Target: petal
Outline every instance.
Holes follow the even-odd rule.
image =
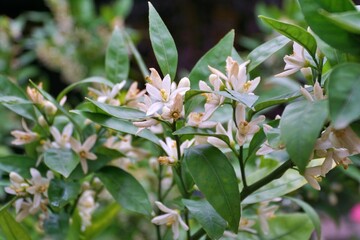
[[[178,85],[178,88],[190,88],[190,82],[189,78],[185,77],[183,77],[180,81]]]
[[[155,201],[155,203],[159,209],[163,212],[168,213],[173,213],[175,212],[176,214],[176,211],[173,210],[165,206],[165,205],[158,201]]]
[[[162,102],[156,102],[152,104],[149,108],[146,114],[148,116],[152,115],[154,114],[164,106],[164,103]]]
[[[162,89],[164,89],[168,95],[169,96],[171,92],[171,80],[169,74],[167,74],[164,78],[162,82]]]
[[[56,142],[60,142],[61,140],[61,135],[58,129],[52,126],[50,129],[50,131],[53,137]]]
[[[177,223],[175,223],[173,224],[172,225],[173,239],[176,240],[179,238],[179,224]]]
[[[62,134],[64,136],[68,137],[68,138],[72,135],[73,129],[73,125],[70,123],[68,123],[64,128]]]
[[[151,220],[151,222],[158,225],[162,225],[167,223],[168,222],[168,218],[172,216],[170,215],[172,214],[168,213],[166,214],[165,214],[155,217]]]
[[[92,135],[86,139],[86,140],[83,144],[83,148],[88,151],[93,147],[96,142],[97,138],[97,136],[98,135],[94,134]]]
[[[78,153],[79,152],[82,150],[81,143],[77,140],[75,138],[71,137],[69,141],[70,141],[70,144],[73,150]]]
[[[236,107],[235,113],[236,125],[239,126],[242,121],[243,123],[246,119],[245,112],[245,107],[244,105],[239,103]]]
[[[214,74],[217,75],[221,78],[225,80],[229,79],[223,74],[223,73],[216,69],[211,67],[212,66],[208,66],[209,70]]]
[[[82,158],[81,157],[80,161],[82,169],[85,175],[88,171],[88,165],[86,159]]]
[[[147,93],[149,94],[151,98],[157,101],[162,101],[162,99],[159,89],[156,88],[152,85],[148,83],[147,82],[146,87]]]
[[[31,168],[30,171],[32,177],[32,181],[34,185],[40,184],[42,181],[42,177],[40,173],[37,169],[33,168]]]
[[[200,90],[205,91],[212,91],[212,90],[204,81],[200,80],[199,82],[199,86]]]

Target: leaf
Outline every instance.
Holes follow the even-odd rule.
[[[212,239],[218,239],[222,237],[226,227],[226,222],[214,209],[205,199],[197,201],[192,200],[185,199],[181,200],[188,209],[193,217],[199,222],[206,232],[208,236]]]
[[[29,234],[22,225],[15,220],[11,214],[9,214],[7,210],[2,210],[0,213],[0,228],[5,236],[7,240],[31,240]]]
[[[200,59],[195,65],[191,71],[189,77],[191,84],[191,89],[198,89],[198,84],[200,80],[208,81],[207,80],[210,74],[208,67],[209,66],[220,70],[224,69],[225,71],[226,57],[231,56],[234,40],[234,32],[232,29],[228,34],[224,36],[221,40],[202,57]]]
[[[339,27],[330,21],[324,16],[321,13],[321,8],[322,9],[330,13],[338,13],[356,10],[354,4],[349,0],[338,1],[336,0],[298,0],[305,19],[312,30],[317,35],[324,41],[332,47],[348,53],[355,54],[360,53],[360,41],[358,35],[353,34]]]
[[[287,37],[296,42],[305,48],[315,61],[316,61],[316,52],[317,46],[315,38],[308,32],[304,29],[298,26],[292,24],[286,23],[270,18],[264,16],[260,16],[258,17],[277,31]]]
[[[78,164],[80,161],[79,156],[71,150],[70,149],[50,148],[51,149],[47,149],[44,153],[44,163],[52,170],[59,173],[65,177],[66,178],[68,177]]]
[[[308,216],[314,226],[316,231],[317,239],[320,240],[321,238],[321,221],[319,216],[315,210],[313,209],[311,205],[300,199],[289,197],[285,197],[288,199],[289,199],[294,202],[302,208]]]
[[[149,33],[152,47],[154,51],[157,61],[164,76],[169,74],[171,79],[175,79],[178,61],[178,55],[175,43],[169,31],[159,15],[151,3],[149,1]]]
[[[139,182],[130,174],[123,170],[119,168],[108,166],[106,166],[96,173],[106,188],[111,194],[116,201],[125,209],[146,215],[151,217],[152,208],[146,192]]]
[[[282,36],[278,36],[262,44],[253,50],[248,54],[247,59],[251,61],[250,62],[247,67],[248,72],[250,72],[267,59],[276,52],[278,51],[286,45],[290,40],[286,37]]]
[[[87,112],[85,111],[74,110],[73,113],[76,113],[81,115],[102,126],[113,129],[117,131],[126,133],[138,136],[145,139],[149,140],[154,143],[160,146],[159,142],[159,138],[154,134],[150,131],[146,129],[143,130],[139,133],[137,133],[138,128],[134,126],[131,122],[108,116],[103,114]]]
[[[68,232],[69,226],[69,217],[68,213],[60,212],[62,213],[56,213],[50,212],[47,217],[44,221],[43,226],[47,236],[54,240],[63,240],[64,238],[64,233]]]
[[[78,182],[73,182],[75,181],[68,182],[61,179],[52,179],[49,186],[48,191],[49,202],[53,208],[62,208],[72,201],[77,199],[76,198],[78,197],[80,189],[80,183]]]
[[[360,98],[360,64],[356,63],[347,63],[336,66],[331,72],[329,78],[328,89],[329,101],[330,115],[335,129],[340,129],[344,128],[352,122],[360,118],[360,110],[359,106]]]
[[[76,87],[82,85],[82,84],[95,83],[102,84],[112,88],[114,85],[113,83],[106,79],[102,77],[97,76],[95,77],[90,77],[74,83],[68,86],[63,90],[59,93],[56,99],[58,102],[68,93]]]
[[[291,104],[286,107],[280,121],[280,125],[281,137],[285,144],[287,152],[288,152],[292,161],[299,169],[300,173],[303,173],[308,163],[314,147],[317,138],[323,127],[328,115],[327,101],[318,101],[314,102],[308,101],[300,101]]]
[[[211,136],[216,137],[220,139],[229,145],[230,145],[230,142],[228,136],[221,134],[217,134],[208,130],[208,129],[197,128],[188,126],[185,126],[176,131],[171,134],[176,135],[192,135],[207,136]]]
[[[0,157],[0,170],[4,171],[8,173],[13,172],[15,172],[22,176],[26,178],[30,177],[29,169],[36,166],[36,159],[31,158],[31,157],[20,155],[7,155],[9,156]]]
[[[228,222],[230,230],[234,232],[238,231],[240,216],[240,196],[237,177],[232,166],[225,155],[218,149],[212,146],[204,145],[199,145],[194,147],[191,147],[185,151],[184,158],[185,163],[196,184],[205,196],[207,200],[222,217]]]
[[[250,94],[244,93],[240,93],[233,90],[227,89],[225,90],[227,91],[214,91],[214,93],[236,101],[241,103],[251,108],[257,100],[258,98],[258,96]]]
[[[327,20],[331,22],[335,25],[349,32],[356,34],[360,34],[360,12],[356,11],[352,11],[335,14],[335,13],[332,14],[326,11],[322,11],[319,13],[326,17],[328,19]]]
[[[94,1],[92,0],[71,0],[67,2],[69,2],[71,11],[71,16],[75,18],[77,23],[82,23],[82,24],[86,23],[90,23],[94,18],[96,14],[95,15],[95,10]]]
[[[124,37],[121,29],[116,26],[113,31],[109,44],[107,48],[105,59],[105,70],[107,78],[114,83],[118,83],[128,78],[130,61],[129,60],[128,51],[126,46]]]
[[[135,120],[142,119],[146,118],[146,114],[143,112],[139,110],[132,108],[120,106],[114,106],[103,103],[86,98],[89,101],[94,105],[104,111],[106,114],[117,118],[129,120]]]

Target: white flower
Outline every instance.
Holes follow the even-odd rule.
[[[129,107],[137,108],[138,107],[139,99],[145,94],[146,90],[144,90],[140,91],[138,88],[138,82],[133,82],[129,88],[126,94],[125,99],[125,105]]]
[[[91,222],[92,214],[96,209],[98,205],[96,204],[94,196],[95,196],[95,192],[91,190],[88,190],[84,191],[79,199],[77,206],[79,211],[79,215],[82,221],[81,231],[85,231],[86,228],[91,225]]]
[[[237,128],[236,137],[238,143],[241,147],[245,142],[247,137],[254,134],[260,130],[260,127],[257,125],[265,120],[265,116],[262,115],[249,122],[246,121],[246,117],[245,106],[242,104],[238,104],[235,111],[236,123]]]
[[[231,119],[228,123],[227,127],[227,131],[226,131],[221,123],[217,123],[216,128],[216,134],[225,135],[229,138],[230,145],[234,147],[235,143],[233,136],[233,122]],[[222,140],[216,137],[208,137],[207,142],[218,148],[228,148],[229,146]]]
[[[40,92],[35,88],[32,88],[28,86],[26,90],[27,92],[28,97],[30,98],[32,102],[36,104],[43,105],[44,101],[44,99]],[[41,82],[38,86],[38,88],[42,88],[42,84]]]
[[[163,107],[161,117],[165,120],[167,120],[172,123],[172,122],[177,120],[182,117],[183,117],[184,113],[183,101],[183,97],[179,94],[177,94],[171,106],[165,106]]]
[[[31,131],[28,127],[24,119],[22,119],[22,125],[25,131],[15,130],[10,132],[15,138],[16,139],[12,141],[12,144],[17,145],[21,145],[25,144],[30,143],[37,140],[38,138],[38,134],[34,132]]]
[[[165,214],[155,217],[150,221],[153,223],[159,225],[165,225],[169,227],[171,226],[172,228],[173,235],[173,239],[178,239],[179,237],[179,223],[186,232],[190,229],[182,219],[178,211],[176,210],[171,209],[167,207],[160,202],[156,201],[155,203],[160,210],[165,213]]]
[[[208,121],[208,120],[210,117],[210,115],[206,113],[202,112],[191,112],[188,117],[188,120],[187,125],[190,126],[201,128],[212,128],[216,126],[217,122],[212,121]]]
[[[204,81],[199,81],[199,86],[200,90],[211,92],[209,93],[205,93],[201,94],[206,98],[205,108],[205,112],[209,114],[210,116],[224,101],[224,96],[221,96],[214,93],[210,93],[213,91]],[[213,87],[214,87],[214,91],[220,91],[220,89],[223,84],[219,77],[214,74],[209,75],[209,80]]]
[[[315,167],[310,167],[305,169],[304,176],[304,177],[306,180],[310,185],[312,187],[317,190],[320,190],[321,188],[318,182],[321,181],[321,175],[322,175],[324,171],[322,170],[322,166],[313,166]]]
[[[319,83],[317,81],[314,85],[313,92],[314,96],[311,95],[305,88],[301,87],[300,90],[301,94],[309,101],[313,101],[312,102],[317,100],[321,100],[325,99],[325,97],[323,93],[323,91]]]
[[[16,221],[19,222],[23,220],[25,218],[30,214],[35,214],[30,212],[30,208],[31,210],[33,206],[33,204],[32,200],[28,198],[24,199],[25,198],[19,198],[21,199],[17,199],[14,204],[15,206],[16,217]]]
[[[303,68],[305,68],[309,66],[309,62],[308,61],[305,57],[304,48],[300,45],[298,43],[294,42],[293,47],[293,53],[292,55],[288,55],[284,57],[284,60],[286,64],[284,68],[285,71],[274,76],[277,77],[286,77],[298,71]]]
[[[260,227],[264,234],[268,234],[269,232],[269,228],[268,219],[274,217],[275,213],[275,212],[278,208],[278,206],[274,205],[269,206],[270,201],[263,201],[265,202],[261,202],[259,207],[257,210],[257,214],[259,219]]]
[[[97,136],[94,134],[87,138],[83,144],[82,144],[77,140],[73,138],[70,139],[70,143],[72,148],[80,157],[80,161],[82,169],[85,174],[88,172],[88,165],[86,160],[95,160],[98,158],[97,157],[94,153],[90,152],[91,148],[93,147],[96,142]]]
[[[29,184],[24,180],[25,179],[15,172],[10,172],[9,176],[11,185],[9,187],[5,187],[5,192],[7,192],[9,194],[20,196],[25,196],[26,194],[26,190],[29,186]]]
[[[172,165],[176,163],[179,159],[176,141],[171,139],[170,137],[166,137],[166,144],[164,141],[160,140],[159,141],[160,144],[163,149],[167,155],[168,156],[161,156],[158,158],[158,162],[161,164],[168,165]],[[180,158],[184,152],[184,148],[185,149],[189,147],[193,144],[194,140],[188,141],[190,140],[185,140],[180,146]]]
[[[57,128],[53,126],[50,129],[50,131],[52,135],[54,138],[55,142],[52,142],[52,146],[56,148],[66,148],[71,149],[70,140],[73,130],[73,125],[70,123],[68,123],[64,128],[61,134]]]
[[[266,140],[261,146],[256,153],[256,155],[265,155],[275,151],[284,149],[285,147],[285,145],[281,142],[279,142],[275,145],[270,145],[268,140]],[[263,130],[266,136],[269,132],[273,130],[274,128],[267,124],[263,124]],[[276,130],[281,131],[278,129],[274,129]]]
[[[101,85],[101,89],[100,91],[96,89],[92,88],[89,88],[90,93],[91,93],[97,97],[97,101],[103,103],[107,103],[111,105],[117,106],[121,105],[120,104],[119,100],[115,98],[118,95],[119,91],[123,88],[126,83],[126,82],[124,79],[123,81],[119,83],[114,85],[112,89],[108,89],[110,88],[104,85]]]

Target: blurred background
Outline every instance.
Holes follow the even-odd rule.
[[[17,0],[0,0],[0,74],[7,75],[24,88],[30,79],[44,83],[44,88],[54,95],[69,84],[94,75],[103,76],[106,47],[114,25],[123,25],[138,49],[148,67],[158,68],[151,46],[148,31],[148,5],[146,0]],[[152,2],[174,38],[179,54],[179,65],[178,78],[189,72],[201,56],[218,42],[231,29],[235,30],[235,47],[241,56],[246,56],[252,49],[277,35],[260,22],[257,16],[263,15],[290,22],[306,27],[301,13],[295,0],[221,0],[177,0],[169,1],[153,0]],[[307,186],[292,194],[310,203],[322,215],[324,240],[360,239],[359,226],[360,222],[359,169],[360,161],[358,156],[353,158],[354,164],[347,172],[338,167],[329,173],[328,177],[322,181],[322,192],[316,191]],[[277,95],[299,87],[303,80],[299,75],[291,79],[273,79],[273,74],[281,72],[284,66],[282,56],[291,53],[291,44],[289,46],[257,69],[253,75],[261,73],[262,79],[266,79],[259,90],[264,95]],[[20,149],[9,147],[12,139],[9,133],[12,129],[19,128],[20,122],[18,118],[1,107],[0,116],[6,124],[0,125],[0,157]],[[123,239],[146,239],[145,235],[141,235],[142,224],[135,216],[132,220],[120,218],[120,226],[112,226],[113,235],[102,234],[98,239],[115,239],[119,232],[126,235]],[[135,63],[131,66],[130,79],[144,84],[144,80]],[[69,99],[69,103],[75,105],[81,101],[85,92],[73,92]],[[0,204],[4,202],[5,195],[0,187]],[[270,88],[276,83],[277,88]]]

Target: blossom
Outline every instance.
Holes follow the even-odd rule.
[[[138,106],[139,99],[145,94],[146,90],[144,90],[140,91],[138,88],[138,82],[133,82],[130,86],[125,96],[125,105],[129,107],[137,108]]]
[[[321,181],[321,177],[320,177],[322,174],[323,173],[322,168],[321,166],[313,166],[315,167],[310,167],[306,168],[304,173],[304,177],[306,180],[310,185],[312,187],[317,190],[320,190],[321,188],[318,182]]]
[[[16,218],[15,218],[17,222],[20,222],[30,214],[35,214],[30,212],[30,208],[31,210],[33,206],[33,203],[31,199],[29,198],[23,199],[25,198],[19,198],[21,199],[17,199],[14,204],[15,206]]]
[[[178,120],[180,118],[184,115],[183,98],[180,94],[177,94],[172,105],[170,106],[165,106],[163,107],[161,117],[165,120],[167,120],[171,122]]]
[[[217,123],[216,128],[216,134],[223,135],[227,136],[229,138],[229,142],[232,147],[233,145],[234,147],[235,143],[233,136],[233,122],[234,121],[230,120],[227,125],[227,132],[221,123]],[[218,148],[228,148],[229,146],[222,140],[216,137],[208,137],[207,142]]]
[[[300,45],[298,43],[294,42],[293,47],[293,53],[292,55],[288,55],[284,57],[285,65],[284,69],[285,71],[274,76],[277,77],[286,77],[298,71],[303,68],[305,68],[309,66],[309,62],[308,61],[305,57],[304,48]]]
[[[94,134],[87,138],[83,144],[82,144],[77,140],[73,138],[70,139],[70,143],[72,148],[80,157],[80,162],[83,172],[86,174],[88,171],[87,159],[90,160],[95,160],[98,158],[97,157],[94,153],[90,152],[91,148],[93,147],[96,142],[97,136]]]
[[[200,90],[204,91],[208,91],[210,93],[205,93],[201,94],[206,98],[205,108],[205,112],[207,112],[210,116],[224,101],[224,96],[221,96],[211,92],[213,91],[204,81],[199,81],[199,86]],[[221,91],[220,90],[220,89],[223,84],[219,77],[214,74],[209,75],[209,80],[213,87],[214,87],[214,91]]]
[[[71,136],[73,131],[73,125],[70,123],[68,123],[64,128],[61,134],[57,128],[53,126],[50,129],[50,131],[52,135],[54,138],[55,142],[52,142],[52,146],[56,148],[71,148],[70,141]]]
[[[314,96],[311,95],[305,88],[301,87],[300,90],[301,94],[309,101],[317,101],[325,99],[325,97],[323,93],[323,91],[319,83],[317,81],[314,85],[313,92]]]
[[[235,61],[232,57],[228,57],[226,60],[226,75],[224,74],[220,71],[216,69],[209,66],[210,71],[214,74],[218,76],[225,81],[226,87],[229,89],[231,89],[241,93],[251,93],[255,90],[258,85],[260,81],[260,77],[258,77],[253,80],[248,80],[247,78],[246,69],[246,65],[251,61],[247,61],[241,64]]]
[[[236,137],[238,143],[241,147],[245,142],[247,136],[252,135],[259,131],[260,129],[261,128],[257,125],[265,120],[265,116],[261,115],[249,122],[246,121],[246,117],[245,106],[242,104],[238,104],[235,111],[236,124],[237,128]]]
[[[180,146],[179,151],[180,149],[180,156],[178,156],[178,152],[177,145],[176,141],[171,139],[170,137],[166,137],[166,142],[159,140],[159,142],[161,146],[167,155],[168,156],[160,156],[157,161],[161,164],[168,165],[172,165],[176,163],[182,155],[185,149],[189,147],[193,144],[194,140],[189,141],[189,140],[184,141]]]
[[[171,209],[167,207],[157,200],[155,203],[160,210],[165,213],[165,214],[155,217],[150,221],[153,223],[159,225],[164,225],[164,224],[169,227],[171,226],[172,228],[173,235],[173,239],[178,239],[179,237],[179,223],[186,232],[190,229],[182,219],[178,211],[176,210]]]
[[[278,206],[273,205],[269,206],[270,201],[263,201],[265,202],[261,202],[259,207],[257,210],[257,214],[259,219],[260,227],[264,234],[268,234],[269,232],[269,228],[268,219],[274,217],[275,213],[275,212],[278,208]]]
[[[120,101],[119,100],[115,98],[118,94],[121,89],[123,88],[126,83],[126,82],[124,79],[123,81],[119,83],[114,85],[111,89],[108,87],[104,85],[101,85],[101,89],[100,91],[96,89],[92,88],[88,88],[91,94],[95,95],[97,97],[97,101],[103,103],[107,103],[111,105],[118,106],[120,105]]]
[[[217,123],[213,121],[209,121],[207,120],[211,117],[210,116],[208,113],[200,112],[191,112],[188,117],[188,120],[187,124],[188,126],[192,126],[200,128],[211,128],[215,127]]]
[[[275,144],[271,141],[270,141],[272,144],[269,143],[269,140],[266,140],[261,146],[256,153],[256,155],[263,155],[268,154],[275,151],[284,149],[285,147],[285,145],[280,141],[276,141]],[[280,135],[280,129],[271,127],[271,126],[267,124],[263,124],[263,130],[266,136],[272,132],[276,131],[277,134]]]
[[[44,97],[41,94],[36,88],[32,88],[28,86],[26,90],[28,96],[31,100],[32,102],[36,104],[43,105],[44,101]],[[42,84],[41,82],[38,86],[38,88],[42,89]]]
[[[98,205],[96,204],[94,196],[95,196],[95,192],[92,190],[85,190],[80,197],[77,205],[79,211],[79,215],[82,221],[81,230],[81,231],[85,231],[86,227],[90,226],[91,224],[92,213],[95,211]]]
[[[25,196],[26,194],[26,190],[30,185],[26,182],[24,178],[15,172],[10,172],[9,176],[11,185],[9,187],[5,187],[5,192],[7,192],[9,194],[20,196]]]
[[[25,131],[15,130],[10,132],[15,138],[16,139],[12,141],[12,144],[17,145],[21,145],[25,144],[30,143],[37,140],[38,138],[38,134],[34,132],[31,131],[28,127],[24,119],[22,119],[22,125]]]

